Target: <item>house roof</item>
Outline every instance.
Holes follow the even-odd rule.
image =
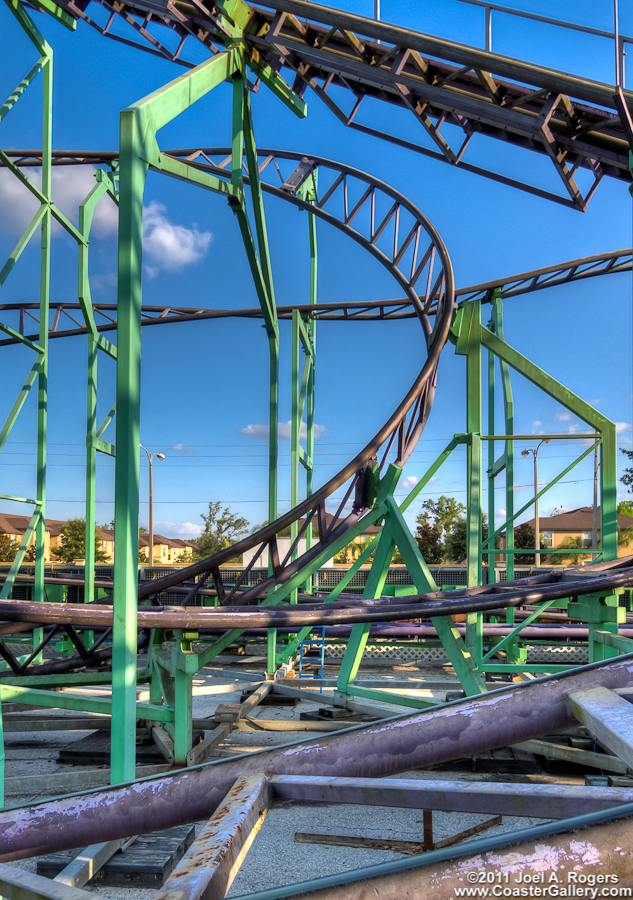
[[[23,535],[27,528],[30,521],[30,517],[26,516],[7,514],[0,514],[0,533],[8,534]],[[58,537],[66,521],[59,520],[45,519],[45,527],[51,537]]]
[[[593,526],[593,507],[586,506],[552,516],[539,518],[539,525],[540,531],[565,532],[584,532],[591,531]],[[622,514],[617,514],[617,524],[620,529],[633,528],[633,517]],[[526,523],[534,530],[535,523],[533,518]],[[598,510],[598,528],[600,528],[600,510]]]

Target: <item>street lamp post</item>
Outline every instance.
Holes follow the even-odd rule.
[[[165,454],[161,453],[151,453],[141,444],[140,446],[147,454],[149,465],[149,566],[153,565],[154,558],[153,554],[154,542],[153,517],[153,461],[154,457],[161,461],[165,459]]]
[[[542,439],[535,449],[527,449],[523,450],[521,455],[526,459],[532,452],[534,460],[534,467],[535,517],[535,565],[540,567],[540,529],[538,496],[538,452],[542,444],[547,444],[551,441],[548,439]]]

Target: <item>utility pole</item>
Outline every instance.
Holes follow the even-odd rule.
[[[154,540],[153,517],[153,461],[154,457],[161,461],[165,459],[165,454],[161,453],[151,453],[141,444],[140,446],[147,454],[149,465],[149,549],[148,558],[150,567],[154,564]]]
[[[596,443],[594,451],[594,482],[593,505],[592,536],[592,548],[593,552],[592,557],[592,561],[596,559],[597,554],[598,540],[597,542],[598,524],[598,470],[599,466],[598,455],[598,444]]]
[[[538,487],[538,452],[542,444],[547,444],[551,441],[548,439],[542,439],[535,449],[529,449],[523,450],[521,455],[525,458],[532,452],[534,460],[534,468],[535,518],[535,565],[540,567],[540,522],[539,518]]]

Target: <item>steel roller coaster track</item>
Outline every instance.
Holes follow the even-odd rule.
[[[630,182],[628,151],[633,142],[632,92],[501,55],[304,0],[262,0],[257,4],[240,3],[239,12],[252,69],[263,66],[290,78],[295,95],[302,98],[308,87],[333,113],[343,125],[470,172],[583,211],[604,175]],[[103,35],[190,68],[195,64],[184,58],[187,39],[200,42],[214,56],[235,39],[225,0],[116,0],[58,0],[70,23],[81,19]],[[562,196],[471,163],[464,158],[474,136],[486,136],[549,158],[566,191]],[[373,101],[386,102],[414,116],[430,146],[404,139],[377,125]],[[589,172],[592,184],[582,190],[576,180],[579,168]],[[177,37],[177,46],[172,50],[156,36],[162,31]],[[608,35],[571,24],[550,21],[580,31]],[[129,37],[117,32],[117,23],[126,25]],[[367,109],[367,125],[360,121]],[[347,94],[352,103],[339,100]]]

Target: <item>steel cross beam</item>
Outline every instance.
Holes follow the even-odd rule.
[[[188,36],[200,41],[212,55],[240,35],[247,50],[249,66],[264,81],[267,73],[290,72],[294,79],[292,95],[301,101],[308,85],[344,125],[432,158],[582,211],[605,175],[630,182],[626,105],[633,108],[633,93],[561,72],[303,0],[264,0],[254,8],[238,0],[216,0],[216,4],[183,6],[169,3],[162,9],[146,0],[111,4],[109,0],[92,0],[110,13],[106,27],[99,26],[86,12],[91,0],[59,0],[58,6],[74,18],[82,19],[105,35],[190,67],[181,54]],[[565,190],[562,196],[467,162],[464,154],[475,135],[490,137],[550,158]],[[366,97],[388,102],[415,116],[427,145],[401,139],[391,132],[378,129],[374,119],[361,124],[359,111]],[[171,52],[147,30],[151,22],[173,29],[180,39],[177,49]],[[331,87],[344,88],[351,96],[350,110],[341,108],[332,95]],[[228,7],[241,13],[242,29],[227,28],[224,14]],[[574,178],[579,167],[592,173],[593,183],[584,193]],[[130,39],[112,32],[110,27],[117,16],[131,26]],[[444,125],[453,126],[452,135]]]
[[[598,254],[480,284],[458,288],[455,292],[458,307],[470,300],[480,300],[485,303],[493,302],[495,289],[502,300],[544,289],[603,275],[633,271],[633,251],[629,248],[604,254]],[[325,321],[385,321],[418,318],[408,298],[373,301],[353,301],[338,303],[323,303],[277,306],[277,319],[292,320],[293,310],[314,320]],[[141,311],[141,326],[159,325],[226,318],[263,318],[261,308],[215,309],[195,307],[143,305]],[[81,310],[80,303],[54,302],[49,306],[54,315],[49,331],[49,339],[87,334],[87,330],[73,316]],[[29,320],[33,321],[32,328],[39,328],[38,303],[14,303],[0,305],[0,312],[19,312],[19,333],[29,340],[37,340],[38,332],[28,333]],[[101,333],[116,330],[117,305],[96,303],[92,306],[96,324],[96,330]],[[10,337],[0,340],[0,346],[17,343],[19,339]],[[437,311],[432,306],[429,316]]]

